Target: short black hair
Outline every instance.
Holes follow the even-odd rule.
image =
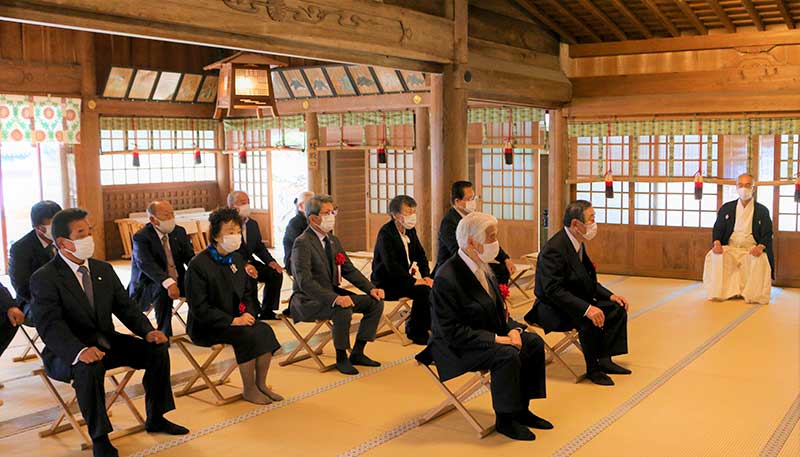
[[[70,223],[84,219],[88,216],[88,212],[80,208],[68,208],[55,214],[52,221],[52,231],[53,239],[63,238],[70,239],[71,232],[70,227]]]
[[[585,210],[593,206],[590,202],[585,200],[577,200],[570,203],[566,208],[563,220],[563,224],[566,228],[570,226],[573,219],[576,219],[584,223],[586,222],[585,217]]]
[[[216,238],[220,233],[223,225],[233,220],[237,225],[242,226],[243,220],[237,208],[221,207],[213,211],[209,216],[209,239],[212,244],[216,244]]]
[[[458,199],[463,199],[465,195],[464,189],[468,188],[472,188],[473,186],[472,182],[468,181],[457,181],[452,184],[451,190],[451,203],[454,203]]]
[[[402,206],[405,205],[411,208],[417,207],[417,202],[411,197],[407,195],[398,195],[391,200],[389,204],[389,214],[401,214]]]
[[[56,202],[48,200],[44,200],[37,203],[32,206],[30,215],[31,221],[31,225],[34,226],[41,225],[44,220],[53,218],[58,212],[62,210],[61,206]]]

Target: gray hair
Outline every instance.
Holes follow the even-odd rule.
[[[743,173],[738,176],[736,181],[738,182],[740,178],[745,177],[749,177],[755,184],[756,179],[755,178],[752,174],[748,173]]]
[[[314,192],[310,191],[303,191],[296,197],[294,201],[295,205],[308,202],[315,194]]]
[[[146,211],[147,215],[150,216],[156,217],[157,209],[159,205],[160,204],[165,203],[169,203],[168,201],[164,200],[155,200],[148,204]]]
[[[228,194],[227,199],[227,205],[228,207],[232,207],[237,198],[240,194],[245,194],[246,196],[246,192],[238,190],[235,190]]]
[[[486,229],[493,225],[497,225],[498,221],[495,217],[489,214],[478,212],[473,212],[462,218],[456,229],[456,239],[459,247],[465,250],[468,246],[468,239],[471,238],[475,241],[482,243],[485,242]]]
[[[305,205],[304,209],[307,217],[311,215],[319,216],[323,204],[328,203],[333,204],[334,201],[332,197],[326,194],[315,194]]]
[[[563,224],[566,228],[570,226],[573,219],[576,219],[584,223],[586,222],[585,217],[585,210],[593,206],[590,202],[585,200],[577,200],[570,203],[566,208],[563,220]]]

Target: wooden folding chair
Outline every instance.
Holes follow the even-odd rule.
[[[561,332],[564,336],[555,344],[551,346],[543,339],[546,355],[545,364],[551,363],[555,359],[566,368],[572,375],[576,383],[581,382],[586,376],[586,374],[578,374],[561,356],[573,346],[582,352],[577,329],[573,329],[567,331]],[[532,326],[543,330],[538,324],[532,323],[528,323]]]
[[[179,299],[173,301],[172,317],[178,318],[179,323],[184,327],[184,334],[187,327],[187,323],[185,319],[179,314],[180,309],[186,304],[186,299],[183,297],[179,297]],[[154,306],[152,306],[145,312],[145,316],[148,317],[154,312]],[[175,303],[177,300],[177,306]]]
[[[213,404],[220,406],[240,400],[242,396],[241,392],[228,396],[223,395],[220,391],[218,387],[228,383],[229,379],[233,372],[238,366],[234,361],[222,373],[217,379],[212,380],[208,372],[213,363],[226,347],[224,344],[217,344],[210,347],[211,352],[202,364],[198,362],[194,355],[189,351],[188,345],[195,345],[187,336],[172,337],[171,342],[177,346],[189,362],[193,369],[194,373],[187,383],[179,390],[174,393],[176,397],[184,396],[205,390],[210,390],[214,396]],[[204,381],[202,385],[194,385],[200,380]]]
[[[41,339],[35,328],[31,327],[26,329],[26,325],[20,325],[20,330],[28,341],[28,343],[23,351],[17,356],[12,359],[13,362],[24,362],[32,359],[41,358],[41,352],[36,343]]]
[[[76,417],[72,410],[77,401],[77,397],[73,396],[69,401],[65,401],[45,372],[44,367],[33,371],[34,376],[39,376],[61,409],[61,413],[51,424],[47,429],[39,432],[40,438],[54,435],[70,429],[75,430],[82,440],[81,449],[86,450],[92,448],[92,441],[85,430],[81,426],[85,425],[85,419]],[[141,414],[125,391],[126,387],[136,370],[129,367],[120,367],[106,371],[105,376],[111,383],[114,390],[106,399],[106,410],[110,417],[113,404],[121,398],[135,418],[137,424],[123,429],[116,429],[108,437],[112,440],[145,430],[145,421]]]
[[[389,335],[393,333],[400,339],[402,346],[406,346],[412,343],[406,336],[404,332],[400,330],[400,327],[407,322],[410,317],[411,307],[411,298],[402,297],[389,313],[383,315],[381,319],[381,323],[378,328],[377,338]],[[387,326],[387,330],[380,330]]]
[[[298,342],[297,347],[289,353],[287,357],[279,362],[279,366],[287,366],[311,358],[317,365],[320,372],[325,372],[335,367],[335,363],[329,364],[325,364],[319,356],[323,354],[323,349],[328,343],[332,341],[333,335],[332,333],[333,325],[330,320],[317,320],[311,330],[304,336],[300,333],[296,327],[291,321],[291,317],[279,312],[278,317],[285,325],[293,335]],[[313,348],[311,345],[311,340],[322,327],[327,327],[329,331]],[[306,354],[299,355],[302,350]]]
[[[494,424],[485,427],[467,410],[463,403],[484,386],[488,388],[491,381],[489,371],[482,371],[474,373],[469,380],[456,390],[453,391],[444,384],[430,366],[422,363],[418,363],[429,374],[436,384],[442,391],[446,397],[443,401],[420,418],[420,425],[428,422],[448,412],[453,409],[457,409],[476,432],[480,440],[481,439],[493,432],[495,428]]]

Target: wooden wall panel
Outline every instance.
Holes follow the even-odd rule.
[[[800,233],[782,232],[777,232],[774,238],[773,245],[776,258],[776,273],[775,284],[783,286],[800,287],[800,257],[796,254],[800,252]]]
[[[336,224],[335,233],[342,243],[344,248],[349,251],[367,250],[367,212],[366,203],[367,199],[366,174],[367,164],[365,151],[361,150],[356,151],[348,150],[346,151],[333,151],[329,152],[330,180],[331,194],[339,211]]]
[[[79,63],[76,44],[77,34],[82,33],[77,31],[33,25],[0,21],[0,60],[22,61],[32,63],[75,64]]]
[[[515,262],[520,263],[523,255],[538,251],[537,244],[537,232],[534,221],[522,221],[500,220],[498,226],[498,239],[502,247]]]
[[[216,182],[199,182],[197,183],[175,183],[140,185],[106,186],[102,188],[103,197],[106,252],[106,258],[111,259],[120,258],[123,252],[119,232],[113,220],[128,217],[129,213],[145,211],[147,205],[154,200],[169,200],[175,209],[202,207],[209,211],[223,203]]]

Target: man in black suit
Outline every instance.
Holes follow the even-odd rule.
[[[315,194],[309,191],[304,191],[294,201],[297,208],[296,214],[289,222],[286,228],[283,239],[284,255],[284,266],[287,273],[291,276],[291,252],[295,239],[303,233],[309,225],[304,211],[305,205]]]
[[[131,260],[131,278],[128,288],[129,296],[139,304],[143,312],[154,306],[156,315],[157,327],[168,337],[172,337],[172,302],[185,295],[184,282],[186,267],[194,255],[192,244],[184,228],[175,224],[174,210],[168,201],[154,201],[148,205],[147,212],[150,221],[133,236],[133,250]]]
[[[564,229],[555,234],[539,252],[535,277],[535,290],[536,300],[531,310],[525,316],[526,321],[540,326],[547,332],[577,329],[586,364],[588,380],[600,385],[615,385],[608,374],[630,374],[631,371],[612,362],[611,357],[627,353],[627,317],[628,303],[625,298],[614,294],[598,282],[595,268],[585,249],[584,242],[593,239],[597,232],[594,209],[588,201],[578,200],[568,205],[563,221]]]
[[[434,275],[440,265],[441,265],[453,256],[458,250],[458,245],[456,239],[456,228],[461,218],[476,210],[477,202],[477,197],[472,183],[468,181],[455,181],[451,189],[451,200],[452,206],[445,214],[441,222],[438,237],[438,246],[437,263],[434,271]],[[511,276],[516,272],[516,266],[505,251],[501,248],[497,256],[489,265],[500,284],[508,284]]]
[[[270,254],[262,240],[259,226],[257,222],[249,217],[251,210],[249,196],[243,191],[232,191],[226,199],[229,207],[238,209],[240,214],[245,221],[242,227],[242,243],[238,251],[248,263],[246,270],[251,277],[265,284],[259,319],[276,319],[274,311],[278,309],[280,302],[280,297],[284,270]]]
[[[427,345],[430,327],[430,294],[433,282],[427,257],[416,233],[416,202],[411,196],[401,195],[392,199],[389,205],[389,211],[391,218],[379,231],[374,249],[371,279],[375,286],[385,290],[387,300],[398,300],[404,297],[412,298],[412,310],[406,325],[406,332],[409,339],[416,344]],[[420,278],[414,276],[418,270]]]
[[[19,326],[24,324],[29,326],[33,326],[30,306],[31,302],[30,279],[33,273],[52,259],[55,254],[55,246],[52,240],[51,224],[53,216],[62,209],[59,205],[52,201],[42,201],[35,204],[31,209],[31,222],[33,229],[24,236],[12,244],[9,253],[9,274],[12,286],[16,292],[16,301],[0,300],[0,350],[0,354],[5,350],[13,339]]]
[[[471,371],[490,370],[492,403],[496,414],[496,430],[512,439],[533,440],[536,436],[527,428],[548,429],[554,428],[551,423],[530,412],[530,399],[546,397],[544,343],[537,334],[525,332],[525,326],[510,318],[497,281],[487,263],[495,258],[499,249],[497,238],[497,219],[487,214],[474,212],[464,217],[458,225],[456,233],[459,251],[441,266],[436,276],[432,292],[432,334],[428,347],[416,357],[421,362],[427,364],[435,361],[440,379],[445,381]]]
[[[80,410],[87,423],[95,456],[119,456],[107,436],[112,430],[105,407],[104,375],[106,370],[121,366],[145,370],[143,381],[146,395],[147,431],[171,434],[187,434],[188,430],[167,420],[163,415],[175,408],[170,382],[170,361],[166,344],[167,338],[161,331],[155,330],[136,304],[131,301],[110,264],[91,258],[95,248],[86,211],[76,208],[59,212],[53,219],[52,231],[59,254],[35,273],[31,279],[33,301],[32,310],[37,329],[46,346],[42,355],[44,366],[48,376],[59,381],[72,383]],[[115,332],[112,315],[117,317],[135,336]]]
[[[290,316],[297,322],[312,322],[316,320],[333,320],[333,343],[336,350],[336,368],[343,374],[354,375],[359,373],[354,365],[376,367],[381,365],[365,355],[364,350],[367,342],[374,341],[383,310],[384,291],[374,286],[358,269],[353,266],[339,240],[331,233],[335,224],[335,212],[331,196],[317,194],[306,204],[305,209],[310,225],[295,241],[292,252],[292,260],[294,284],[290,305]],[[353,313],[363,314],[356,337],[356,341],[348,359],[346,351],[350,348],[350,329]],[[356,287],[368,295],[357,295],[340,287],[342,277],[346,279]]]

